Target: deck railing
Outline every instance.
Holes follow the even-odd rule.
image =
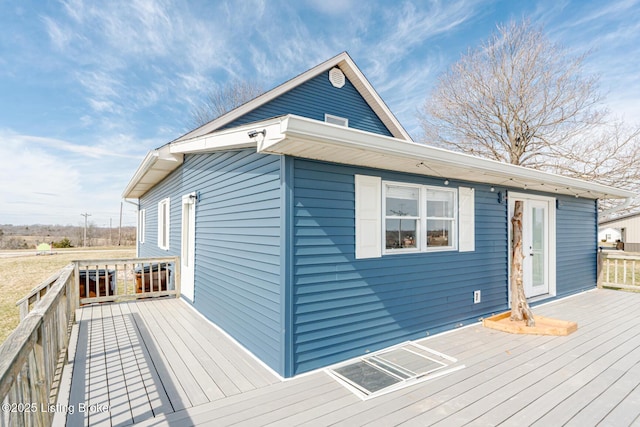
[[[119,301],[130,299],[164,296],[176,296],[180,294],[179,266],[178,257],[164,257],[162,258],[139,258],[108,260],[87,260],[75,262],[76,269],[75,274],[80,305],[91,303]]]
[[[48,290],[24,317],[18,326],[0,347],[0,400],[2,404],[0,415],[0,426],[46,426],[51,424],[54,411],[48,411],[49,404],[56,401],[60,372],[69,342],[70,325],[74,318],[75,304],[73,300],[74,272],[74,264],[69,264],[59,272],[50,286],[42,287]]]
[[[67,353],[71,332],[71,327],[75,320],[75,309],[82,304],[98,303],[161,296],[180,296],[180,278],[178,257],[165,258],[142,258],[111,260],[74,261],[36,287],[17,303],[20,308],[21,322],[0,347],[0,401],[2,408],[0,415],[0,427],[11,426],[47,426],[52,423],[59,390],[62,367],[68,359]]]
[[[623,289],[640,290],[640,256],[615,253],[605,253],[603,255],[603,263],[601,275],[602,286],[607,287],[611,287]]]

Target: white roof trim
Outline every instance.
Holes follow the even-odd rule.
[[[322,73],[331,69],[336,66],[340,68],[365,100],[389,130],[393,136],[400,139],[411,140],[410,136],[396,118],[347,53],[343,52],[288,81],[202,126],[187,133],[173,142],[179,142],[199,137],[212,132],[230,123],[248,113]]]
[[[136,171],[122,194],[122,198],[139,198],[183,163],[183,156],[170,153],[170,146],[166,145],[148,153]]]
[[[413,142],[379,135],[354,129],[328,125],[315,120],[290,115],[283,118],[281,128],[282,136],[269,138],[258,143],[258,151],[263,153],[287,155],[345,164],[391,170],[493,185],[497,187],[509,187],[595,199],[600,198],[627,198],[635,196],[631,192],[603,185],[468,155]]]
[[[355,129],[332,125],[324,122],[292,115],[288,115],[215,132],[187,140],[174,142],[149,153],[136,172],[122,195],[126,198],[138,198],[182,164],[184,154],[189,154],[255,147],[258,153],[285,155],[351,165],[390,170],[489,185],[494,185],[499,192],[501,188],[513,188],[582,197],[591,199],[608,198],[628,199],[634,197],[635,193],[599,184],[562,176],[438,148],[410,141],[380,135]],[[256,130],[255,137],[248,136]]]
[[[177,141],[170,144],[170,152],[176,154],[206,152],[256,147],[258,139],[270,138],[273,135],[280,135],[280,129],[281,123],[285,116],[252,123],[237,127],[218,131],[184,141]],[[253,138],[248,135],[254,130],[259,134]],[[265,131],[265,135],[259,132]]]

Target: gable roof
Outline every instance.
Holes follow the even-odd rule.
[[[237,119],[321,74],[335,67],[339,67],[367,103],[395,138],[407,140],[412,140],[410,136],[390,110],[376,91],[356,65],[347,52],[343,52],[290,80],[234,109],[206,124],[189,132],[172,142],[179,142],[202,136],[224,127]]]
[[[593,199],[604,198],[629,199],[635,195],[625,190],[468,155],[413,142],[410,137],[347,54],[344,52],[212,121],[149,153],[138,168],[123,193],[123,198],[139,198],[182,164],[185,154],[248,148],[254,148],[261,153],[283,155],[382,169],[488,184],[498,187],[520,188]],[[366,102],[390,131],[390,137],[289,114],[227,128],[225,126],[272,100],[327,71],[336,66],[340,68]]]

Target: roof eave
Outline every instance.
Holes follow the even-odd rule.
[[[346,164],[378,168],[466,181],[552,193],[571,195],[593,199],[604,198],[627,198],[635,196],[631,192],[599,184],[553,174],[546,172],[468,155],[413,142],[374,134],[290,115],[286,117],[281,126],[282,138],[262,141],[258,145],[258,152],[289,155]]]
[[[169,144],[158,149],[150,151],[143,160],[125,189],[122,194],[122,198],[127,199],[138,199],[154,186],[176,169],[183,163],[183,156],[179,154],[174,154],[170,153]]]

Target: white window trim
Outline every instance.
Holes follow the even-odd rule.
[[[146,209],[141,209],[140,211],[139,209],[138,220],[138,240],[140,244],[144,244],[145,242],[146,226]]]
[[[165,198],[158,203],[158,248],[165,250],[169,250],[170,244],[170,220],[171,216],[170,211],[170,198]],[[164,222],[162,218],[166,215],[166,219]],[[166,204],[166,214],[164,208]],[[162,244],[166,241],[166,245]]]
[[[347,118],[346,118],[325,113],[324,118],[325,122],[331,124],[338,126],[348,127],[349,126],[349,122]]]
[[[390,181],[382,181],[382,205],[381,216],[382,254],[384,255],[431,252],[457,251],[458,247],[459,205],[458,189],[454,188]],[[401,186],[419,189],[419,219],[416,232],[417,248],[386,249],[386,201],[387,185],[397,186]],[[427,190],[444,191],[452,193],[454,198],[453,217],[453,224],[451,228],[451,240],[453,244],[448,246],[427,246],[427,242],[426,235],[422,236],[427,228],[427,203]],[[444,218],[449,221],[452,218]]]

